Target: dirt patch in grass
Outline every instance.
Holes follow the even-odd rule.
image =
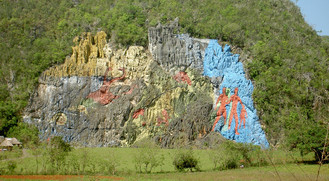
[[[79,179],[79,180],[84,178],[86,176],[70,175],[0,175],[0,178],[8,179],[12,179],[37,180],[64,180]],[[101,179],[117,180],[121,180],[124,178],[120,177],[104,176],[89,176],[95,178],[96,180]]]

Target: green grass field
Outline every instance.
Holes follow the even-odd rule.
[[[198,158],[201,172],[180,172],[176,171],[173,165],[173,161],[176,154],[179,150],[169,149],[161,149],[157,150],[158,155],[163,155],[163,165],[158,167],[154,168],[150,174],[142,173],[138,173],[135,167],[134,157],[140,153],[142,149],[136,148],[79,148],[72,151],[67,158],[66,164],[73,164],[72,160],[77,159],[81,162],[85,161],[87,163],[86,170],[94,170],[93,175],[100,175],[103,168],[98,165],[103,160],[110,159],[116,162],[116,172],[114,177],[124,178],[124,180],[231,180],[316,180],[319,165],[315,164],[309,164],[301,163],[302,160],[307,161],[312,160],[313,156],[312,153],[301,158],[298,153],[290,153],[278,150],[269,152],[268,156],[270,157],[273,163],[266,166],[258,167],[249,167],[219,171],[213,170],[214,164],[211,159],[212,150],[193,150],[195,156]],[[43,162],[41,156],[37,157],[38,161],[38,174],[37,171],[36,156],[33,156],[31,151],[27,150],[26,154],[21,158],[2,160],[0,165],[5,165],[8,160],[13,160],[17,162],[17,167],[12,174],[25,175],[43,174],[42,172],[43,164],[48,164]],[[329,165],[326,164],[321,167],[319,180],[329,180]],[[86,176],[83,178],[71,178],[68,180],[109,180],[104,178],[97,178],[90,176]],[[16,180],[14,179],[8,179],[0,178],[4,180]],[[67,165],[67,169],[71,168]]]
[[[171,173],[151,174],[135,175],[127,178],[127,180],[189,180],[193,181],[204,180],[217,180],[230,181],[239,180],[243,181],[248,180],[262,180],[266,181],[287,180],[316,180],[317,174],[318,165],[305,165],[289,164],[278,166],[278,174],[276,174],[275,168],[271,166],[261,167],[255,167],[240,169],[236,169],[221,171],[210,171],[187,173]],[[329,180],[329,164],[323,166],[321,170],[319,180]]]

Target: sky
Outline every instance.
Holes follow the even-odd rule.
[[[300,8],[303,15],[307,23],[311,25],[318,33],[320,35],[325,35],[329,36],[329,0],[297,0],[297,4]],[[296,3],[296,0],[292,0],[292,1]],[[321,31],[323,32],[318,32]]]

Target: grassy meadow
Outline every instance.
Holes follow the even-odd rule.
[[[68,154],[60,168],[56,171],[55,175],[85,175],[82,177],[76,177],[68,178],[68,180],[111,180],[110,178],[94,177],[101,175],[109,175],[115,178],[122,178],[125,180],[316,180],[319,166],[318,164],[311,163],[314,157],[311,153],[302,157],[296,152],[290,152],[279,150],[275,150],[261,151],[266,155],[267,164],[261,165],[254,164],[243,168],[227,169],[216,169],[213,160],[216,155],[216,150],[192,150],[191,154],[199,161],[199,167],[200,171],[191,172],[187,171],[180,172],[176,170],[173,164],[176,155],[187,150],[167,149],[160,149],[150,148],[147,150],[143,148],[78,148],[74,149]],[[0,169],[9,162],[16,162],[16,168],[10,173],[7,172],[6,175],[49,175],[52,166],[46,156],[43,156],[40,150],[37,155],[35,150],[25,150],[23,154],[15,154],[21,156],[15,158],[13,153],[5,153],[11,155],[5,159],[2,159]],[[146,154],[155,154],[157,159],[161,160],[161,164],[153,168],[150,173],[146,173],[142,168],[142,174],[136,166],[136,159],[144,152],[150,150],[154,151]],[[324,164],[321,168],[318,180],[329,180],[329,164]],[[113,168],[107,172],[107,167],[103,165],[113,165],[114,169]],[[0,180],[15,180],[17,179],[3,178],[0,177]],[[254,155],[250,157],[252,161],[256,163]],[[244,164],[244,160],[239,160],[239,165]],[[77,164],[80,171],[76,173]]]

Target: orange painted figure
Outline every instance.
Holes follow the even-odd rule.
[[[184,82],[188,84],[189,85],[191,85],[191,81],[189,77],[186,72],[181,72],[183,71],[179,72],[173,77],[174,79],[175,80],[179,82]]]
[[[134,112],[133,117],[135,119],[139,117],[139,116],[143,116],[145,111],[144,109],[138,109],[138,110]]]
[[[224,126],[226,123],[226,119],[227,115],[225,106],[229,103],[228,100],[228,98],[226,94],[226,90],[225,86],[222,90],[223,93],[219,96],[215,105],[215,109],[217,108],[217,104],[218,104],[220,100],[221,102],[220,106],[218,110],[216,119],[213,125],[212,131],[214,131],[216,125],[219,120],[220,120],[221,116],[225,117],[224,118]]]
[[[111,93],[109,89],[111,84],[116,81],[123,79],[124,79],[125,75],[125,71],[124,68],[118,68],[124,73],[119,77],[114,78],[109,81],[107,81],[107,75],[110,70],[113,70],[109,67],[106,71],[104,77],[103,84],[100,89],[94,92],[90,93],[87,97],[88,98],[90,98],[99,103],[105,105],[111,102],[115,99],[119,97],[120,96],[115,95],[112,93]]]
[[[238,95],[238,88],[235,88],[234,93],[235,94],[231,96],[229,100],[230,103],[232,100],[232,107],[231,111],[230,116],[228,127],[229,130],[231,125],[231,124],[233,116],[234,116],[235,122],[235,134],[238,135],[239,135],[237,128],[238,130],[238,124],[237,107],[239,101],[242,106],[244,111],[241,111],[241,115],[239,116],[244,115],[242,116],[244,119],[244,124],[245,122],[245,117],[243,116],[247,116],[246,112],[244,108],[244,106],[239,96]]]
[[[245,127],[245,121],[247,117],[247,113],[244,105],[242,105],[242,109],[240,115],[240,124],[239,128],[240,130],[241,126],[243,120],[244,129]]]
[[[124,93],[125,94],[127,95],[132,94],[133,90],[137,87],[139,86],[135,85],[133,86],[131,86],[129,91]]]
[[[164,109],[162,112],[162,116],[165,118],[163,119],[159,117],[158,116],[157,122],[157,126],[160,126],[163,122],[167,127],[169,124],[169,120],[170,118],[167,111]]]

